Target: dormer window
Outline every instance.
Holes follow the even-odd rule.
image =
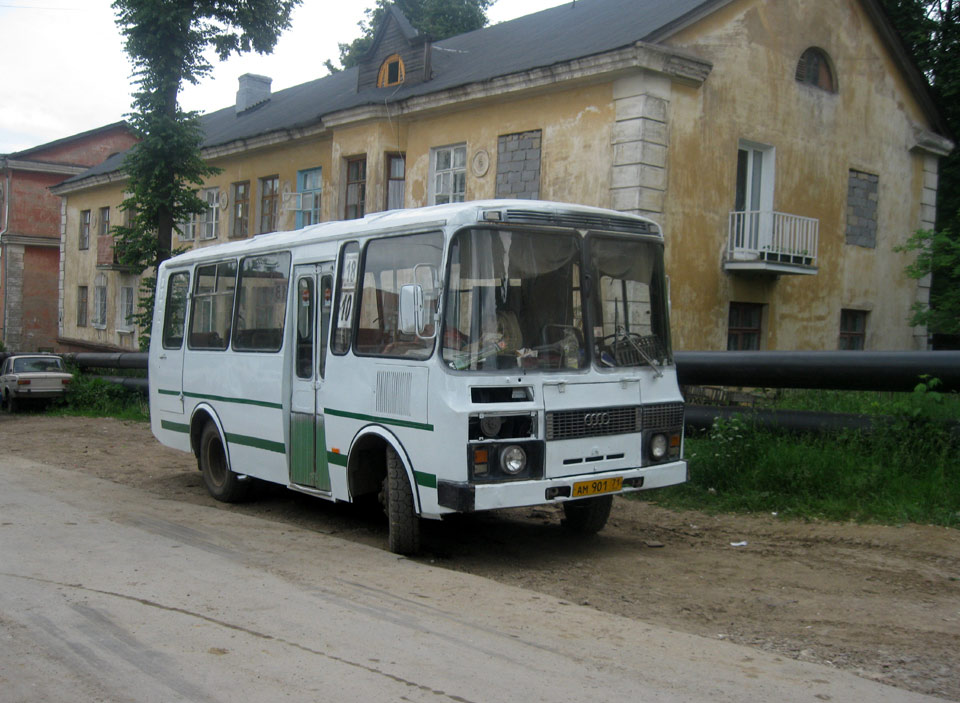
[[[401,58],[398,54],[393,54],[386,59],[381,66],[378,76],[377,85],[379,88],[398,85],[404,82],[405,74],[404,64]]]
[[[804,51],[797,65],[795,77],[797,81],[830,92],[837,92],[836,82],[829,58],[825,52],[820,49],[812,47]]]

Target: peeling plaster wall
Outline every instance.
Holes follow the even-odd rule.
[[[868,310],[866,349],[913,349],[923,344],[907,323],[909,308],[918,295],[915,282],[902,274],[908,258],[892,250],[921,224],[921,197],[932,170],[929,159],[912,151],[914,125],[930,129],[907,84],[857,0],[769,2],[738,0],[670,39],[669,43],[713,62],[714,69],[700,90],[674,86],[670,119],[670,160],[667,213],[673,238],[668,247],[668,266],[673,278],[672,297],[676,347],[683,349],[725,349],[729,301],[761,303],[767,306],[766,349],[837,349],[841,308]],[[819,219],[818,274],[811,276],[782,276],[778,279],[725,274],[722,267],[730,211],[734,209],[738,141],[742,139],[776,147],[774,210]],[[845,244],[848,179],[850,168],[879,175],[876,249]],[[839,90],[834,94],[797,82],[793,76],[801,53],[810,46],[823,49],[833,62]]]

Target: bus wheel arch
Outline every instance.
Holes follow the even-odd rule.
[[[197,457],[198,467],[201,472],[203,481],[208,493],[218,501],[230,503],[242,501],[248,497],[252,484],[250,480],[233,472],[229,458],[228,447],[222,427],[214,413],[202,409],[195,412],[191,421],[191,444]]]
[[[351,496],[354,500],[363,495],[377,495],[388,518],[388,545],[391,552],[402,554],[412,554],[419,550],[420,506],[419,494],[409,460],[400,444],[393,435],[379,428],[371,427],[362,432],[352,443],[348,464],[348,482]]]

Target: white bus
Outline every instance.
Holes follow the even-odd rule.
[[[651,220],[608,210],[549,202],[496,200],[378,213],[359,220],[332,222],[196,249],[165,261],[159,269],[149,360],[151,430],[162,444],[195,453],[205,486],[216,500],[242,500],[256,478],[336,502],[378,495],[388,516],[388,547],[399,554],[418,551],[421,518],[436,519],[455,513],[554,503],[563,505],[564,527],[587,534],[603,529],[614,495],[682,483],[688,477],[683,452],[683,403],[672,358],[662,233]]]

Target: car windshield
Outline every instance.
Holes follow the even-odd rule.
[[[671,358],[666,299],[666,287],[662,256],[662,245],[658,242],[592,234],[587,240],[591,266],[590,277],[596,284],[592,295],[594,359],[599,367],[623,367],[666,362]]]
[[[13,368],[13,373],[52,372],[63,372],[63,367],[62,360],[58,358],[41,358],[26,358],[14,359]]]
[[[581,298],[581,239],[575,234],[473,228],[457,233],[451,244],[449,276],[445,297],[443,360],[452,368],[460,370],[531,369],[554,370],[583,368],[587,364]]]

